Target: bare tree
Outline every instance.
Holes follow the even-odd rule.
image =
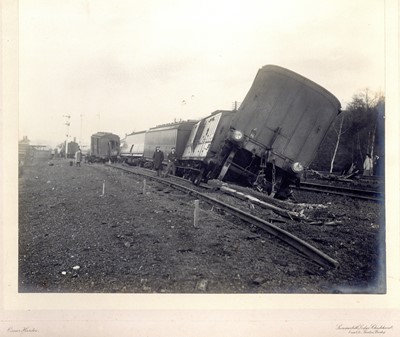
[[[348,128],[344,131],[341,130],[343,130],[343,126],[345,115],[345,114],[343,111],[341,114],[342,116],[339,127],[339,130],[336,129],[335,125],[333,125],[334,130],[337,136],[336,138],[336,142],[333,154],[331,159],[330,168],[330,173],[334,172],[333,171],[334,163],[337,153],[342,135],[347,132],[350,128]]]
[[[371,158],[375,159],[376,148],[378,145],[377,153],[382,156],[383,152],[383,144],[382,140],[384,133],[384,103],[385,99],[382,92],[372,92],[367,88],[352,97],[353,99],[347,108],[353,115],[353,138],[356,143],[356,155],[360,164],[361,164],[366,153],[370,154]]]
[[[380,92],[375,93],[367,88],[354,95],[351,101],[346,105],[346,109],[338,116],[328,131],[326,136],[318,151],[316,158],[313,163],[313,167],[318,170],[330,170],[331,173],[339,167],[348,167],[351,163],[355,165],[357,169],[362,169],[362,164],[366,153],[369,153],[374,158],[376,153],[380,157],[384,155],[384,112],[385,100],[384,95]]]

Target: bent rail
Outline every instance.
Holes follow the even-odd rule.
[[[143,176],[150,179],[170,186],[200,198],[206,201],[219,206],[233,215],[262,229],[280,239],[299,251],[318,264],[325,267],[333,267],[335,268],[339,266],[339,262],[333,259],[318,249],[290,233],[262,219],[241,210],[236,207],[232,206],[198,191],[187,187],[166,179],[161,178],[132,169],[111,164],[106,164],[106,166],[127,172]]]

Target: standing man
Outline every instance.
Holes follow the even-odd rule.
[[[371,156],[367,153],[364,161],[363,168],[364,169],[363,174],[365,176],[371,176],[372,174],[372,160]]]
[[[80,166],[78,167],[82,166],[80,165],[82,158],[82,153],[80,149],[80,147],[77,152],[76,151],[75,156],[76,166]]]
[[[75,152],[75,165],[77,166],[81,166],[82,157],[82,153],[80,148],[79,147],[78,151]]]
[[[156,149],[153,155],[153,165],[156,172],[157,172],[157,176],[160,176],[160,172],[162,169],[162,163],[164,159],[164,153],[161,151],[159,146],[156,146]]]
[[[167,157],[168,161],[166,172],[166,176],[168,176],[172,170],[172,175],[175,176],[176,170],[176,166],[177,156],[175,150],[175,148],[173,147]]]

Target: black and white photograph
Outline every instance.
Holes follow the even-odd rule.
[[[395,310],[393,288],[399,286],[398,255],[398,219],[389,216],[398,190],[398,173],[391,174],[392,165],[398,166],[398,139],[388,139],[397,132],[398,118],[390,119],[398,93],[388,82],[399,74],[397,62],[387,61],[394,49],[386,39],[394,34],[387,23],[397,8],[396,1],[366,0],[285,0],[281,1],[237,0],[193,1],[22,0],[4,2],[16,20],[3,17],[3,24],[12,22],[14,29],[3,30],[3,41],[9,52],[2,64],[16,63],[10,76],[4,70],[3,81],[15,98],[4,102],[4,110],[15,111],[3,125],[2,157],[13,158],[4,180],[4,192],[3,270],[7,270],[3,285],[3,298],[12,310],[105,309],[110,310],[154,308],[195,309],[263,309],[313,309],[316,300],[327,308],[360,309],[374,305]],[[361,321],[336,321],[331,328],[332,336],[368,333],[394,335],[396,328],[387,317],[372,321],[366,316]],[[6,335],[49,335],[42,322],[27,324],[22,313],[21,324],[1,323]],[[110,330],[95,331],[94,336],[109,336]],[[6,149],[11,136],[16,138],[12,150]],[[242,335],[229,328],[223,335]],[[194,331],[175,333],[194,337]],[[255,313],[255,322],[263,322]]]

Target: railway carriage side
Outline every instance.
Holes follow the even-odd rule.
[[[164,153],[165,157],[164,164],[166,164],[166,157],[173,147],[175,148],[178,159],[181,158],[183,152],[188,138],[195,121],[185,121],[181,122],[162,125],[150,129],[145,133],[144,150],[144,160],[146,161],[145,166],[150,167],[152,166],[153,155],[157,145]]]
[[[126,163],[130,165],[140,165],[143,163],[144,147],[145,141],[145,137],[146,131],[142,131],[140,132],[135,132],[128,135],[123,139],[121,141],[120,153],[120,157],[121,161]]]

